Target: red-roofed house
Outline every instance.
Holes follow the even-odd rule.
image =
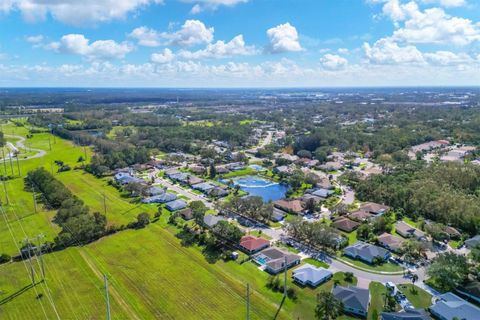
[[[252,254],[264,249],[270,246],[270,242],[264,238],[252,236],[250,235],[246,235],[241,238],[240,242],[240,246],[242,250],[249,254]]]

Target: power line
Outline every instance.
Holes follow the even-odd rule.
[[[107,316],[107,320],[109,320],[111,319],[110,308],[109,298],[108,285],[108,279],[106,274],[104,274],[105,293],[106,300]]]
[[[19,253],[20,251],[21,253],[20,247],[19,249],[18,244],[11,227],[6,216],[6,212],[0,204],[0,209],[4,218],[6,224],[11,236],[14,243]],[[45,307],[44,307],[42,302],[41,299],[36,299],[38,300],[40,304],[44,315],[47,320],[49,319],[46,313]],[[28,275],[29,271],[25,261],[22,258],[22,260]],[[39,295],[38,291],[34,283],[33,288],[37,297]]]

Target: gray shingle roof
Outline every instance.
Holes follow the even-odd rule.
[[[401,312],[385,312],[381,313],[381,319],[384,320],[430,320],[431,318],[427,311],[426,311],[422,309],[417,309],[413,310],[408,310]]]
[[[187,203],[186,201],[181,199],[177,199],[177,200],[172,201],[165,204],[165,207],[170,211],[174,211],[182,209],[187,207]]]
[[[332,272],[326,269],[320,267],[316,267],[310,264],[304,264],[298,268],[293,271],[293,277],[303,283],[316,284],[332,276]]]
[[[358,256],[370,261],[372,261],[374,257],[379,257],[383,258],[384,257],[388,254],[388,250],[385,249],[380,247],[359,241],[358,242],[344,249],[344,252],[349,254],[354,257]]]
[[[434,306],[430,307],[430,311],[434,314],[438,315],[446,319],[452,319],[456,317],[463,320],[474,320],[479,319],[480,313],[480,308],[468,302],[463,299],[452,293],[448,292],[437,297],[440,299]]]
[[[368,311],[369,297],[369,290],[353,286],[345,287],[339,286],[335,286],[332,291],[336,298],[342,301],[345,307],[361,310]]]

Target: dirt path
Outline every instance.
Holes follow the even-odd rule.
[[[20,158],[17,160],[21,161],[26,160],[43,157],[47,153],[45,150],[26,147],[24,143],[25,142],[25,138],[21,136],[11,135],[5,134],[5,137],[15,138],[19,140],[17,141],[14,146],[11,142],[7,142],[7,146],[12,150],[6,159],[8,159],[13,156],[12,155],[12,151],[13,152],[19,151],[19,149],[24,149],[28,151],[29,150],[38,152],[35,155],[26,157],[24,158]],[[2,160],[4,159],[0,159],[0,161]]]
[[[129,304],[127,303],[113,286],[109,286],[109,295],[114,298],[117,303],[119,304],[128,316],[130,320],[131,319],[142,320],[138,316],[131,308]],[[79,251],[82,257],[87,264],[95,275],[97,276],[100,281],[104,281],[103,275],[94,265],[93,263],[88,256],[89,255],[85,253],[81,247]]]

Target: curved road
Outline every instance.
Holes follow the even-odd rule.
[[[14,146],[11,142],[7,142],[8,147],[12,150],[14,151],[18,151],[20,149],[35,151],[38,152],[34,155],[23,158],[18,158],[19,161],[26,160],[43,157],[47,153],[45,150],[26,147],[24,143],[25,142],[25,138],[21,136],[11,135],[9,135],[5,134],[5,137],[15,138],[18,139],[18,140]],[[12,156],[12,152],[10,152],[9,156],[5,158],[8,159]],[[1,162],[4,159],[0,159]]]

